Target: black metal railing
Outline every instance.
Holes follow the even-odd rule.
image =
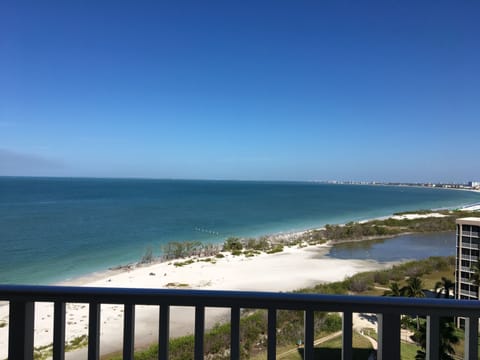
[[[123,359],[133,359],[134,343],[135,305],[156,305],[160,307],[159,326],[159,360],[167,360],[169,355],[169,340],[170,306],[187,306],[195,308],[194,347],[194,358],[200,360],[204,358],[205,307],[229,308],[231,315],[231,332],[230,359],[240,359],[240,312],[241,308],[258,309],[268,309],[267,347],[268,359],[276,359],[276,328],[277,310],[300,310],[305,312],[304,359],[314,359],[314,311],[343,313],[342,360],[352,359],[352,313],[375,313],[378,318],[378,342],[377,359],[390,360],[400,359],[400,317],[404,314],[426,316],[427,322],[427,359],[439,359],[439,317],[465,317],[465,359],[478,359],[478,321],[480,314],[480,302],[465,300],[352,296],[255,292],[188,290],[104,288],[52,286],[32,286],[2,285],[0,289],[0,301],[9,301],[9,338],[8,359],[33,360],[34,308],[35,302],[54,302],[53,360],[63,360],[65,356],[65,315],[66,303],[89,303],[88,360],[95,360],[99,358],[101,304],[124,304]]]

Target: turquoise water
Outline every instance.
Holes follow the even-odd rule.
[[[307,183],[269,182],[207,181],[52,178],[24,178],[0,177],[0,283],[24,283],[43,284],[66,279],[113,266],[138,260],[149,245],[159,254],[161,244],[173,240],[198,240],[206,242],[222,242],[227,236],[253,236],[318,227],[330,223],[339,223],[388,215],[399,211],[432,208],[451,207],[480,202],[480,195],[472,192],[421,188],[376,186],[334,185]]]

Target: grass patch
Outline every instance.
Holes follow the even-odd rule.
[[[278,244],[274,246],[269,250],[268,249],[267,254],[272,254],[276,253],[283,252],[284,248],[283,245],[279,244]]]
[[[186,283],[177,283],[171,282],[164,285],[167,287],[176,287],[174,288],[190,287],[190,284]]]
[[[342,340],[341,335],[328,341],[315,346],[315,359],[337,359],[341,358],[341,352]],[[361,360],[367,359],[372,349],[370,342],[355,331],[352,336],[353,355],[353,359],[358,360],[363,359]],[[303,360],[303,348],[299,346],[299,348],[294,345],[287,345],[283,346],[277,346],[277,359],[288,360]],[[266,352],[262,352],[253,357],[249,358],[252,360],[266,360],[267,356]],[[323,332],[316,336],[317,340],[329,334],[327,333]]]
[[[181,267],[184,266],[189,265],[195,262],[193,259],[191,259],[181,262],[174,262],[173,265],[177,267]]]
[[[401,359],[404,360],[415,360],[415,357],[417,353],[417,350],[421,350],[421,349],[418,345],[402,342],[400,343]]]
[[[65,343],[65,352],[71,351],[85,347],[88,345],[88,335],[81,335]],[[40,346],[34,348],[34,360],[41,360],[50,359],[53,354],[53,343],[48,345]]]
[[[362,349],[372,349],[372,347],[370,341],[363,336],[361,335],[357,332],[353,332],[352,337],[352,346],[353,348]],[[319,345],[318,346],[318,347],[323,348],[336,348],[341,349],[342,345],[342,336],[339,336]]]
[[[71,340],[67,343],[65,345],[65,352],[70,351],[84,347],[88,345],[88,336],[86,335],[81,335]]]
[[[261,252],[257,250],[251,249],[247,249],[249,250],[244,250],[243,255],[247,257],[251,257],[261,254]]]

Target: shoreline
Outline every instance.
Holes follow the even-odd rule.
[[[285,248],[283,252],[272,254],[262,254],[252,257],[236,256],[225,253],[223,258],[219,258],[214,262],[205,262],[198,258],[191,264],[183,266],[175,266],[174,261],[158,263],[129,270],[118,271],[107,276],[95,276],[81,286],[103,287],[144,288],[162,288],[255,291],[291,291],[320,283],[338,281],[359,272],[389,267],[392,263],[381,263],[369,260],[333,259],[325,256],[329,249],[326,244],[301,247],[295,246]],[[123,306],[104,304],[101,311],[102,323],[101,350],[102,354],[110,354],[122,348],[120,332],[123,327]],[[158,340],[158,307],[138,305],[136,309],[137,322],[135,340],[139,349]],[[35,311],[35,347],[51,345],[53,337],[53,303],[37,303]],[[88,304],[68,304],[66,314],[66,342],[70,341],[86,334],[88,325]],[[193,324],[193,309],[173,307],[171,313],[171,336],[176,337],[191,333]],[[225,310],[209,309],[206,319],[207,328],[222,320],[226,314]],[[5,357],[7,326],[0,329],[0,359]],[[68,352],[66,358],[74,360],[85,358],[86,348]],[[0,321],[8,318],[8,306],[1,306],[0,311]],[[64,285],[74,285],[72,282]]]
[[[160,248],[169,241],[181,242],[199,240],[205,244],[222,244],[227,237],[256,238],[263,236],[274,237],[286,237],[307,231],[320,229],[327,224],[340,224],[352,221],[358,222],[387,217],[394,213],[407,210],[449,208],[459,208],[479,203],[480,198],[475,191],[468,189],[469,193],[452,192],[444,196],[442,192],[412,190],[399,190],[400,186],[390,185],[388,192],[371,187],[365,194],[380,194],[381,201],[371,201],[382,206],[370,206],[370,200],[362,204],[350,203],[356,200],[346,196],[338,212],[320,197],[318,201],[307,201],[313,211],[306,213],[302,209],[298,215],[295,208],[292,216],[287,218],[267,216],[258,219],[246,217],[250,222],[234,217],[224,223],[221,216],[218,224],[212,219],[202,219],[189,223],[180,220],[183,225],[181,233],[170,232],[176,229],[153,218],[145,222],[145,226],[129,225],[125,227],[133,233],[125,231],[118,234],[108,221],[105,229],[110,231],[80,238],[83,233],[89,233],[88,226],[75,227],[77,223],[73,221],[72,235],[67,227],[65,233],[57,231],[53,233],[50,240],[48,231],[41,232],[42,240],[31,244],[29,239],[35,239],[30,230],[25,231],[25,250],[17,251],[10,246],[6,246],[6,259],[4,263],[2,275],[4,283],[38,284],[51,285],[67,282],[83,281],[83,278],[102,274],[121,265],[138,263],[148,248],[153,248],[155,257],[161,256],[162,252]],[[335,191],[333,186],[325,194],[341,195],[343,191],[339,185]],[[360,196],[365,192],[356,186],[343,185]],[[409,201],[403,200],[403,193],[420,196],[418,201],[416,196]],[[197,232],[194,224],[216,233]],[[89,252],[90,239],[99,238],[91,246],[99,251]],[[13,242],[17,247],[22,245],[21,241],[15,242],[17,235],[14,231],[12,238]],[[283,208],[287,209],[292,206],[280,206],[280,215],[284,213]],[[387,201],[390,195],[399,201]],[[58,241],[58,245],[49,249],[50,245]],[[62,242],[65,242],[68,252],[64,251]],[[23,235],[23,230],[19,228],[18,236]],[[87,222],[98,217],[86,218]],[[324,194],[323,190],[318,192],[317,196]],[[98,225],[98,221],[94,220],[91,224]],[[268,214],[270,210],[266,209],[262,212]],[[35,212],[43,209],[35,207]],[[214,221],[209,226],[207,221]],[[68,222],[59,224],[67,226]],[[121,224],[135,222],[125,221]],[[39,222],[38,226],[46,225]],[[272,215],[277,213],[272,209]]]
[[[127,263],[114,265],[106,269],[83,274],[62,280],[53,282],[47,285],[62,285],[81,286],[105,277],[112,276],[129,268],[134,269],[140,266],[146,266],[171,261],[184,261],[188,259],[184,258],[167,260],[162,260],[161,257],[156,257],[152,263],[143,265],[138,261]],[[320,227],[312,227],[306,229],[264,234],[254,237],[256,239],[264,237],[273,242],[276,240],[285,241],[292,240],[301,236],[309,232],[315,231],[324,230],[325,226]],[[404,235],[414,234],[416,232],[405,232],[396,234],[383,236],[376,236],[365,238],[342,240],[328,240],[325,244],[331,246],[335,244],[364,241],[385,239],[389,239]],[[445,208],[439,208],[429,209],[433,214],[437,211],[448,210],[473,211],[479,211],[480,217],[480,202],[462,206],[456,206]],[[385,220],[399,215],[390,214],[383,216],[375,217],[352,222],[363,223],[376,220]],[[480,193],[480,190],[458,189],[455,190],[470,191]],[[330,224],[337,226],[345,226],[348,222],[336,224]],[[418,209],[407,213],[415,214],[422,209]],[[222,242],[214,243],[214,245],[224,245],[225,239]],[[440,190],[445,188],[436,188]]]
[[[198,257],[190,257],[195,261],[184,266],[174,266],[175,262],[186,262],[187,258],[157,262],[146,265],[125,266],[92,273],[58,283],[67,286],[115,287],[128,288],[165,288],[252,291],[291,291],[312,286],[319,283],[338,281],[359,272],[386,268],[398,262],[381,262],[373,260],[339,259],[326,256],[333,244],[340,243],[329,241],[322,244],[285,246],[282,252],[270,254],[262,253],[252,257],[236,256],[223,251],[223,258],[210,257],[214,260],[207,262]],[[103,355],[112,353],[121,349],[121,336],[117,333],[123,327],[123,305],[102,305],[102,338],[101,349]],[[137,306],[136,344],[140,348],[155,342],[158,337],[158,307]],[[37,303],[35,313],[35,347],[50,345],[53,340],[53,303]],[[88,304],[67,304],[66,327],[66,342],[70,341],[86,334],[88,325]],[[172,308],[171,336],[175,337],[192,333],[193,309]],[[226,313],[217,309],[209,311],[206,320],[207,328],[222,320]],[[316,228],[295,232],[271,234],[270,239],[286,239],[297,238],[310,231],[322,228]],[[0,359],[7,356],[4,352],[7,347],[6,338],[8,327],[4,326],[0,331]],[[85,358],[86,348],[68,352],[65,358],[73,360]],[[1,305],[0,310],[0,322],[4,322],[8,317],[8,305]],[[430,214],[418,214],[409,216],[420,217],[437,216]],[[401,217],[410,215],[395,215]],[[397,234],[391,237],[401,236]],[[359,239],[363,241],[370,239]]]

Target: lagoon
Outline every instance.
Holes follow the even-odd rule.
[[[455,232],[441,232],[439,233],[415,234],[402,235],[392,238],[377,240],[360,241],[344,243],[333,245],[326,257],[339,259],[373,260],[381,263],[423,259],[432,256],[455,256],[456,244]]]

